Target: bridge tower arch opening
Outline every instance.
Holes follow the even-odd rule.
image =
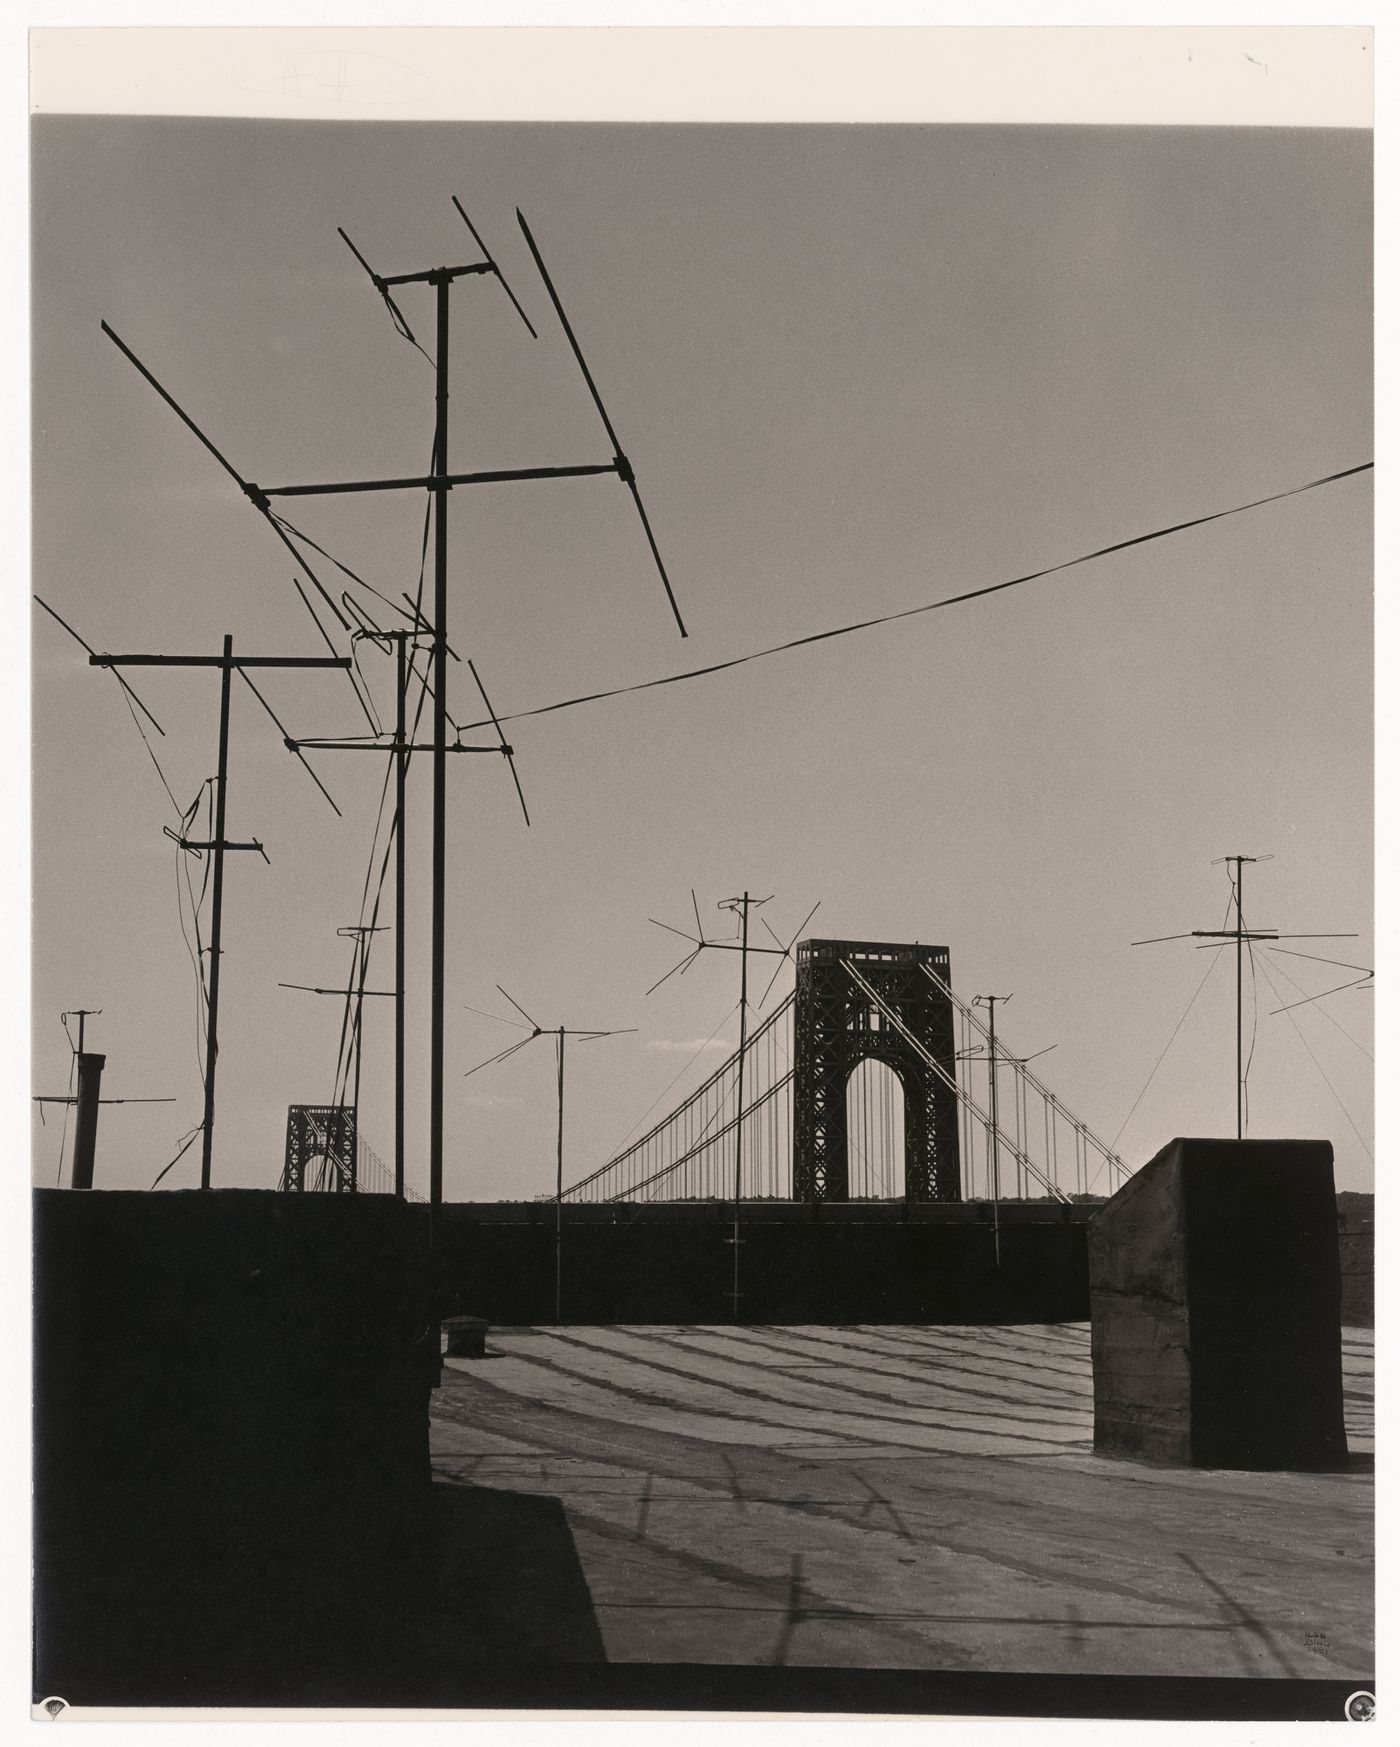
[[[852,1107],[849,1089],[853,1071],[868,1059],[883,1063],[897,1075],[904,1092],[904,1198],[910,1201],[954,1201],[961,1198],[953,1006],[921,969],[926,962],[946,984],[951,980],[947,947],[816,939],[798,945],[794,1010],[793,1139],[793,1190],[796,1200],[849,1201],[854,1187],[849,1166]],[[940,1067],[936,1071],[854,983],[844,967],[850,962]]]
[[[908,1111],[903,1082],[898,1069],[878,1056],[866,1055],[852,1069],[846,1081],[846,1149],[848,1194],[852,1200],[904,1198]]]

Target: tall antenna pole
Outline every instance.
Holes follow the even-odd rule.
[[[557,1074],[558,1096],[557,1155],[555,1241],[555,1322],[558,1327],[562,1322],[562,1236],[564,1093],[565,1028],[561,1026],[557,1031]]]
[[[1238,1142],[1244,1140],[1244,863],[1255,860],[1255,856],[1225,856],[1225,864],[1234,861],[1234,1136]]]
[[[995,1008],[997,1003],[1009,1000],[1010,996],[987,995],[974,997],[974,1005],[986,1005],[989,1013],[988,1031],[989,1099],[989,1138],[991,1181],[990,1185],[993,1205],[994,1247],[998,1267],[1000,1262],[999,1213],[1000,1187],[999,1152],[997,1053],[995,1023]]]
[[[201,1189],[209,1189],[211,1181],[212,1147],[215,1108],[215,1078],[218,1049],[217,1037],[219,1004],[229,722],[232,670],[232,635],[226,634],[223,640],[223,661],[221,669],[220,709],[213,860],[212,920],[209,952],[210,958],[206,1048],[205,1092],[202,1145]]]
[[[449,277],[444,269],[429,277],[436,290],[436,411],[434,509],[434,568],[435,602],[433,636],[434,691],[433,710],[431,999],[430,1074],[430,1205],[435,1211],[441,1206],[443,1190],[444,1102],[446,813],[447,571]]]
[[[1242,866],[1248,858],[1238,855],[1232,858],[1236,865],[1235,898],[1236,916],[1237,1012],[1236,1018],[1237,1048],[1236,1100],[1237,1106],[1237,1139],[1242,1139],[1244,1122],[1243,1109],[1244,1088],[1242,1030],[1242,968],[1244,933],[1242,902]]]
[[[363,999],[368,992],[365,988],[368,964],[367,936],[382,929],[376,925],[359,924],[338,928],[338,935],[354,939],[356,943],[349,996],[355,1002],[352,1038],[354,1054],[354,1073],[351,1105],[354,1141],[350,1165],[350,1192],[355,1192],[358,1186],[359,1112],[361,1076]]]
[[[750,897],[746,890],[740,902],[741,926],[741,985],[739,1050],[737,1068],[737,1110],[735,1132],[735,1195],[733,1229],[733,1315],[735,1322],[739,1322],[740,1286],[740,1206],[742,1187],[742,1139],[744,1070],[746,1047],[748,926]]]
[[[992,1181],[991,1185],[994,1203],[1000,1200],[998,1097],[997,1053],[995,1022],[995,1008],[997,1003],[1009,1000],[1009,996],[988,995],[979,999],[988,1007],[989,1021],[989,1100]]]
[[[406,775],[408,754],[406,745],[407,633],[399,633],[396,639],[396,716],[395,739],[396,797],[395,982],[395,1040],[394,1182],[396,1198],[405,1198],[405,1020],[404,1003],[406,952],[405,943],[406,911]]]
[[[512,761],[513,750],[500,734],[501,744],[494,747],[455,743],[437,745],[432,740],[417,746],[408,740],[406,719],[408,683],[411,671],[406,646],[418,636],[416,631],[384,631],[377,628],[359,634],[374,642],[396,645],[396,688],[395,733],[388,747],[359,740],[285,738],[289,748],[299,752],[304,746],[327,750],[390,753],[394,761],[396,790],[395,857],[395,1100],[395,1194],[402,1199],[405,1194],[405,1150],[406,1058],[405,1037],[407,842],[407,770],[414,751],[449,754],[498,753]],[[479,690],[482,684],[470,662]]]

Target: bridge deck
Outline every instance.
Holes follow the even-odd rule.
[[[1372,1332],[1344,1331],[1350,1472],[1314,1475],[1165,1470],[1094,1457],[1087,1325],[1004,1327],[527,1328],[493,1332],[485,1360],[446,1361],[431,1434],[436,1478],[486,1495],[560,1499],[591,1600],[591,1620],[547,1624],[552,1601],[523,1568],[491,1597],[499,1628],[518,1654],[563,1654],[597,1630],[609,1661],[1091,1673],[1360,1677],[1372,1673]]]
[[[907,1202],[901,1198],[821,1202],[747,1198],[740,1204],[743,1224],[891,1224],[912,1223],[1001,1225],[1088,1224],[1104,1202],[1056,1202],[1049,1199],[992,1202],[984,1199],[936,1202]],[[693,1200],[655,1201],[563,1202],[563,1217],[567,1226],[627,1223],[676,1224],[730,1224],[734,1215],[733,1199],[707,1198]],[[445,1216],[480,1224],[534,1223],[554,1225],[555,1199],[547,1196],[528,1202],[448,1202]]]

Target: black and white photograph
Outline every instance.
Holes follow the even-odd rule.
[[[1170,89],[1243,87],[1238,120],[950,102],[881,116],[761,102],[740,32],[509,32],[522,86],[606,64],[626,92],[694,78],[694,108],[646,107],[443,111],[440,93],[475,32],[158,31],[188,104],[144,96],[131,32],[35,32],[29,146],[30,632],[34,1712],[628,1713],[1342,1721],[1374,1714],[1373,1196],[1375,1187],[1372,164],[1367,30],[1150,32]],[[907,49],[938,89],[991,36],[1078,91],[1096,32],[925,32]],[[903,90],[890,34],[852,31],[853,83]],[[1350,99],[1292,122],[1266,106],[1311,66]],[[65,58],[112,101],[45,102]],[[838,83],[844,49],[792,29],[789,48]]]

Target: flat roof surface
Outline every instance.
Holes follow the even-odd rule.
[[[517,1648],[567,1658],[596,1632],[608,1661],[1103,1674],[1358,1677],[1373,1673],[1373,1331],[1345,1329],[1343,1357],[1351,1470],[1318,1475],[1153,1467],[1094,1455],[1088,1324],[989,1327],[583,1327],[492,1330],[483,1359],[447,1359],[431,1413],[434,1478],[479,1494],[558,1500],[585,1582],[565,1605],[592,1618],[562,1621],[540,1573],[512,1570],[492,1602]]]

